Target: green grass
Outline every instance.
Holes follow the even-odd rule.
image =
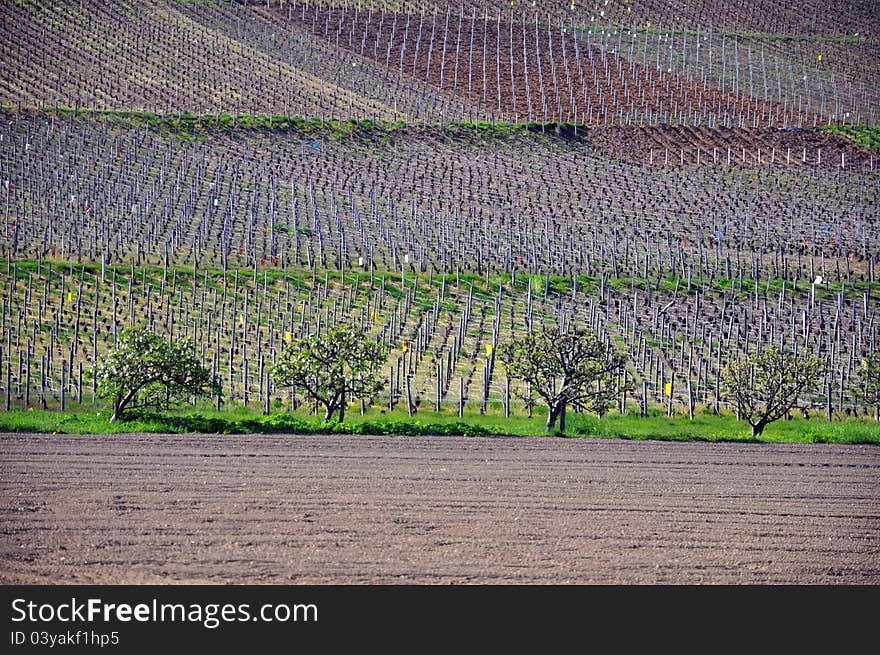
[[[187,111],[165,113],[131,110],[104,110],[55,106],[25,107],[20,109],[12,105],[0,105],[0,114],[10,116],[19,112],[79,120],[93,120],[127,128],[152,129],[190,141],[197,138],[205,138],[213,134],[246,131],[294,133],[314,137],[324,137],[334,140],[346,138],[389,138],[396,132],[413,126],[401,121],[349,119],[345,120],[262,114],[193,114]],[[565,141],[583,138],[590,128],[584,124],[548,122],[454,121],[447,123],[437,123],[432,126],[449,137],[471,138],[476,135],[485,140],[508,140],[525,137],[545,142],[550,138]]]
[[[105,121],[110,124],[130,128],[152,128],[162,132],[185,138],[205,137],[212,133],[238,130],[272,132],[296,132],[301,134],[339,139],[352,136],[368,136],[378,134],[389,134],[404,127],[404,123],[399,121],[344,120],[261,114],[193,114],[187,111],[172,112],[165,114],[133,110],[103,110],[57,106],[22,107],[24,113],[47,115],[63,118]],[[18,112],[18,108],[11,105],[0,105],[0,114],[11,115]]]
[[[862,146],[875,151],[880,151],[880,127],[876,126],[872,127],[861,125],[857,126],[837,125],[821,126],[819,129],[828,133],[844,137]]]
[[[110,411],[86,407],[69,412],[15,409],[0,414],[0,431],[63,434],[105,434],[138,432],[161,433],[284,434],[368,434],[379,435],[546,436],[543,411],[536,409],[534,418],[516,414],[506,419],[500,407],[490,407],[485,414],[469,409],[461,420],[455,411],[422,410],[411,418],[400,406],[391,412],[373,407],[362,417],[354,406],[349,408],[345,423],[332,422],[326,425],[302,408],[294,412],[281,411],[265,416],[252,409],[239,407],[218,411],[206,408],[197,411],[133,412],[117,423],[109,423]],[[662,410],[652,410],[646,419],[632,413],[624,415],[613,413],[600,419],[594,416],[569,413],[566,435],[554,432],[552,436],[648,440],[726,442],[750,442],[750,432],[747,424],[730,415],[717,416],[707,411],[697,414],[693,421],[684,416],[666,417]],[[805,443],[880,444],[880,423],[867,419],[847,418],[830,422],[821,418],[795,418],[771,423],[757,443]]]
[[[750,441],[749,425],[731,415],[698,414],[692,421],[685,416],[667,417],[660,410],[653,410],[646,419],[633,414],[623,416],[616,414],[599,419],[592,416],[580,416],[572,426],[573,435],[639,440],[652,439],[660,440],[721,442],[728,441]],[[829,422],[823,418],[802,419],[793,417],[791,421],[780,420],[769,425],[757,441],[769,443],[863,443],[880,445],[880,423],[868,420],[846,419]]]

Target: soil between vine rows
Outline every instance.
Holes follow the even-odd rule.
[[[677,443],[545,438],[151,435],[64,436],[0,434],[0,583],[260,583],[363,584],[629,583],[878,584],[880,578],[880,449],[870,446]]]

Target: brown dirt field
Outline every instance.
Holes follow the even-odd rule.
[[[658,166],[686,164],[707,166],[724,165],[728,164],[748,166],[765,165],[839,169],[843,160],[845,167],[866,172],[877,166],[875,153],[843,137],[813,129],[719,128],[662,125],[652,126],[607,126],[590,127],[585,137],[590,145],[609,157],[632,163]]]
[[[765,126],[815,125],[819,117],[795,109],[724,90],[711,84],[688,80],[646,67],[579,39],[577,48],[572,34],[544,20],[511,23],[486,17],[462,19],[453,16],[447,25],[446,15],[390,14],[374,21],[370,14],[359,15],[338,9],[291,12],[282,8],[254,9],[277,23],[280,28],[318,39],[359,57],[366,63],[447,94],[476,109],[489,111],[508,121],[554,121],[601,125],[637,122],[649,116],[667,121],[707,120]]]
[[[459,583],[633,583],[878,584],[880,577],[880,448],[869,446],[712,444],[540,438],[438,438],[168,435],[62,436],[3,434],[0,461],[0,583]]]

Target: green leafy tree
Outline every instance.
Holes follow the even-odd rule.
[[[747,421],[752,428],[752,439],[761,435],[767,425],[785,416],[798,402],[801,395],[817,390],[824,365],[821,359],[814,356],[795,356],[774,346],[766,346],[759,352],[754,353],[747,358],[729,363],[722,372],[722,381],[727,397],[735,405],[739,417]]]
[[[624,366],[625,356],[616,352],[604,341],[592,332],[579,328],[563,331],[555,326],[503,345],[500,350],[500,359],[505,364],[508,374],[529,384],[531,391],[541,397],[548,407],[547,431],[553,430],[559,418],[561,431],[565,431],[565,411],[568,406],[580,411],[591,411],[603,416],[614,397],[613,375]]]
[[[313,335],[290,344],[284,348],[272,370],[272,378],[278,386],[294,386],[325,408],[324,422],[329,422],[335,413],[339,412],[339,421],[343,423],[347,399],[373,396],[382,390],[384,382],[379,373],[379,368],[386,356],[385,347],[376,341],[365,336],[361,330],[351,324],[340,324],[330,329],[325,333]]]
[[[207,396],[221,393],[219,384],[197,358],[190,341],[168,342],[143,326],[126,328],[120,334],[117,344],[108,354],[105,360],[94,369],[99,397],[112,399],[113,407],[111,422],[117,421],[126,410],[145,407],[164,408],[192,396]]]
[[[857,393],[867,406],[874,406],[874,416],[875,420],[880,420],[880,351],[870,353],[863,359],[858,371],[857,379],[858,383]]]

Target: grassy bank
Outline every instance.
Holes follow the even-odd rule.
[[[363,416],[356,412],[349,414],[345,422],[325,424],[303,410],[263,416],[254,410],[241,407],[222,411],[204,409],[197,412],[137,412],[116,423],[109,423],[110,412],[91,409],[64,413],[39,410],[14,410],[0,414],[0,432],[36,432],[56,435],[73,434],[108,434],[128,432],[235,434],[322,434],[383,435],[546,436],[543,416],[536,412],[535,417],[517,416],[505,417],[500,413],[467,412],[461,419],[453,412],[421,412],[412,417],[399,410],[390,413],[372,409]],[[699,414],[692,420],[685,416],[666,417],[660,410],[653,410],[646,419],[634,414],[611,414],[600,419],[594,416],[570,414],[565,436],[555,431],[552,436],[684,441],[750,441],[749,426],[730,415]],[[757,441],[768,443],[843,443],[880,444],[880,423],[865,419],[847,418],[830,422],[822,418],[795,418],[772,423]]]
[[[471,137],[477,135],[483,139],[508,140],[520,137],[557,137],[567,140],[583,137],[590,127],[581,123],[561,122],[454,121],[446,123],[405,123],[401,121],[322,118],[263,114],[193,114],[187,111],[164,113],[133,110],[112,110],[48,106],[19,108],[11,105],[0,105],[0,114],[11,117],[20,113],[33,116],[38,115],[74,121],[93,121],[129,129],[153,129],[159,132],[185,138],[206,138],[213,135],[256,132],[269,133],[293,133],[303,136],[328,138],[334,140],[356,138],[370,139],[389,136],[405,130],[434,130],[449,137]]]

